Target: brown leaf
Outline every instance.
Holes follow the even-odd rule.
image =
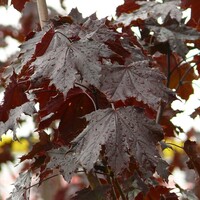
[[[177,93],[181,98],[188,100],[189,96],[194,92],[192,85],[192,81],[198,78],[195,73],[193,68],[191,67],[189,63],[181,62],[182,59],[178,56],[175,54],[171,54],[170,59],[170,73],[171,71],[169,82],[169,88],[174,89],[178,88]],[[167,76],[168,67],[168,63],[167,56],[165,55],[161,55],[157,57],[154,57],[160,66],[161,69],[165,74]]]

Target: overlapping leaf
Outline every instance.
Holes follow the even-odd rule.
[[[66,37],[75,37],[76,31],[77,29],[73,27],[69,27],[61,29],[56,30],[56,33],[53,38],[44,56],[39,56],[36,60],[32,65],[35,72],[32,77],[32,80],[38,82],[45,78],[51,80],[50,84],[54,84],[59,91],[64,93],[65,98],[69,89],[73,88],[75,81],[93,85],[99,88],[99,81],[101,65],[98,58],[106,53],[102,51],[107,49],[105,45],[98,41],[106,40],[99,36],[97,36],[102,34],[99,34],[92,30],[97,28],[93,26],[94,22],[89,24],[93,27],[90,27],[86,32],[80,32],[81,39],[72,42]],[[88,25],[82,24],[85,25],[85,30]],[[86,34],[88,30],[90,33]],[[96,40],[91,39],[94,37]],[[100,24],[105,24],[101,22]],[[109,29],[107,32],[109,33]]]
[[[63,176],[67,182],[70,182],[72,177],[77,169],[78,169],[79,165],[78,160],[77,162],[77,157],[76,153],[72,152],[69,152],[69,148],[65,147],[63,147],[58,149],[54,149],[52,150],[47,152],[50,158],[50,162],[48,163],[46,168],[49,169],[53,169],[58,168]]]
[[[102,82],[101,90],[109,97],[111,101],[125,100],[128,97],[135,97],[138,101],[142,101],[147,104],[151,107],[156,110],[158,107],[161,99],[167,103],[170,92],[164,85],[162,82],[165,78],[158,70],[150,68],[148,59],[143,61],[137,61],[130,64],[128,66],[115,64],[116,65],[110,65],[104,66],[102,73],[101,84]]]
[[[83,167],[88,171],[92,169],[94,164],[98,160],[103,144],[105,147],[105,153],[108,160],[108,165],[114,170],[116,174],[120,173],[126,168],[128,168],[131,156],[133,156],[136,161],[139,165],[140,170],[144,172],[146,170],[149,172],[154,171],[160,157],[156,149],[156,143],[161,140],[163,136],[161,127],[153,121],[146,118],[142,110],[131,107],[126,107],[115,110],[111,108],[103,110],[99,110],[95,111],[90,114],[86,115],[86,118],[89,123],[85,130],[75,139],[72,143],[76,152],[80,152],[77,158]]]
[[[143,20],[152,19],[156,20],[160,17],[162,20],[163,22],[169,15],[172,19],[176,19],[176,21],[180,22],[182,17],[182,13],[180,9],[177,8],[178,5],[180,5],[180,0],[172,0],[172,1],[161,3],[153,1],[136,1],[136,5],[140,6],[140,8],[135,11],[128,14],[127,13],[121,14],[119,18],[116,21],[116,23],[120,24],[121,23],[125,25],[126,26],[130,25],[132,22],[138,20],[138,19]]]
[[[33,115],[33,114],[35,111],[34,103],[32,102],[27,102],[20,106],[10,110],[9,112],[8,119],[8,120],[4,121],[6,122],[0,121],[0,128],[1,132],[0,133],[0,138],[4,133],[5,135],[8,130],[12,130],[13,132],[13,137],[15,141],[17,138],[16,134],[16,130],[18,126],[17,120],[21,117],[22,113],[24,113],[28,115]]]
[[[97,86],[99,85],[98,80],[100,69],[100,65],[97,60],[98,53],[100,45],[93,41],[93,42],[86,41],[82,42],[81,40],[76,43],[72,44],[67,43],[68,39],[62,36],[60,37],[57,34],[53,39],[61,38],[61,43],[56,43],[54,49],[46,53],[44,57],[39,57],[33,64],[35,70],[35,74],[33,75],[33,79],[38,81],[46,77],[50,79],[52,84],[54,84],[58,90],[66,96],[69,89],[73,88],[75,81],[79,82],[82,77],[86,81],[87,79],[90,84]],[[77,74],[79,70],[82,74]]]
[[[148,23],[146,27],[151,31],[154,32],[155,39],[155,43],[157,44],[160,43],[164,43],[168,42],[172,51],[178,53],[180,56],[185,57],[185,56],[188,52],[188,49],[185,43],[187,41],[194,41],[200,38],[200,34],[195,30],[185,26],[185,25],[180,26],[175,24],[173,24],[168,26],[158,25],[156,22],[154,25],[149,24]]]

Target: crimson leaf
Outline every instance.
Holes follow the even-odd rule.
[[[127,107],[114,110],[110,108],[102,110],[98,110],[86,115],[86,118],[89,123],[88,125],[80,135],[72,141],[75,151],[80,153],[77,158],[83,167],[88,171],[92,169],[94,164],[98,160],[103,144],[105,147],[105,153],[108,159],[108,163],[114,171],[118,174],[122,172],[126,168],[128,168],[131,156],[133,156],[138,164],[141,171],[153,171],[158,163],[160,157],[156,149],[156,143],[161,140],[163,136],[161,127],[152,120],[145,117],[143,110],[130,107]]]
[[[10,82],[8,86],[6,88],[4,95],[4,99],[3,103],[0,107],[0,121],[6,122],[8,119],[9,112],[11,109],[15,109],[16,107],[20,106],[29,101],[26,94],[25,93],[26,90],[29,86],[28,80],[26,83],[20,83],[20,81],[18,79],[16,74],[14,72],[13,74],[10,78]]]

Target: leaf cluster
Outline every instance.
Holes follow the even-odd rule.
[[[22,114],[34,116],[39,136],[39,140],[26,155],[21,157],[21,162],[30,158],[31,164],[26,172],[22,173],[16,183],[10,199],[28,199],[28,191],[31,186],[31,174],[37,173],[41,184],[56,168],[68,183],[80,170],[85,173],[91,186],[75,194],[71,199],[90,199],[94,196],[98,199],[156,199],[178,199],[177,195],[170,192],[170,189],[164,186],[172,169],[161,155],[161,147],[168,147],[163,141],[168,137],[172,137],[182,128],[174,126],[169,120],[177,113],[171,109],[170,103],[176,99],[176,95],[187,100],[193,92],[191,81],[198,78],[194,70],[194,66],[199,67],[199,56],[194,57],[189,63],[185,57],[191,48],[190,43],[198,48],[200,35],[199,31],[189,20],[188,25],[182,17],[182,11],[192,5],[184,4],[180,1],[165,1],[161,3],[154,1],[143,1],[125,0],[124,4],[116,9],[117,20],[99,19],[94,14],[84,19],[77,9],[73,9],[68,16],[52,18],[42,31],[33,31],[20,46],[20,51],[11,64],[4,66],[1,71],[1,83],[5,87],[4,100],[0,108],[0,136],[9,130],[13,130],[13,138],[17,139],[16,130],[19,120]],[[187,140],[183,148],[190,158],[188,166],[199,173],[199,165],[197,144]],[[26,0],[16,4],[20,1],[12,1],[15,8],[21,11],[24,7]],[[140,37],[134,32],[133,27],[138,27]],[[195,8],[191,15],[196,19]],[[50,127],[51,133],[46,133]],[[98,195],[104,193],[104,197]]]

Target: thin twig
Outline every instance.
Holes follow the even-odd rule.
[[[119,192],[120,196],[121,196],[122,200],[127,200],[127,199],[118,181],[114,176],[112,176],[112,180],[116,187],[118,192]]]
[[[113,175],[112,171],[109,169],[107,162],[107,161],[102,155],[102,162],[105,168],[106,172],[106,179],[108,183],[112,186],[111,192],[112,198],[113,200],[117,200],[117,197],[113,183],[111,178]]]
[[[172,145],[177,147],[181,149],[182,149],[184,148],[180,146],[173,143],[167,142],[165,143],[168,145]]]
[[[53,175],[43,180],[42,183],[52,178],[59,176],[61,174],[56,174],[54,175]],[[38,183],[36,183],[26,188],[26,190],[28,190],[33,187],[41,184],[40,183],[39,181]]]
[[[197,54],[187,57],[187,59],[183,59],[173,68],[172,69],[170,73],[170,75],[172,75],[176,69],[177,68],[185,61],[187,63],[193,62],[193,60],[188,62],[186,61],[189,59],[199,54],[198,52]]]
[[[170,73],[171,67],[171,61],[170,63],[171,52],[170,47],[168,47],[167,60],[167,81],[166,86],[169,87],[170,83],[171,71]],[[160,100],[160,104],[158,110],[156,118],[156,122],[157,124],[159,123],[163,113],[164,107],[163,102],[162,104],[162,100]]]
[[[40,22],[41,29],[43,29],[43,27],[47,24],[48,20],[48,11],[47,7],[46,0],[37,0],[37,5],[38,11]]]
[[[195,64],[195,65],[188,68],[183,75],[180,80],[175,90],[177,91],[182,84],[184,80],[188,74],[197,64]]]
[[[171,69],[171,64],[170,60],[171,56],[171,52],[170,47],[168,47],[167,58],[167,82],[166,86],[169,87],[170,81],[171,73],[170,69],[171,71],[170,67]]]
[[[96,174],[94,175],[93,171],[88,172],[87,173],[85,169],[83,169],[86,175],[89,182],[90,186],[92,189],[92,190],[101,185],[99,180]]]
[[[156,123],[159,124],[163,113],[164,107],[163,102],[162,104],[162,100],[160,100],[160,103],[156,117]]]

